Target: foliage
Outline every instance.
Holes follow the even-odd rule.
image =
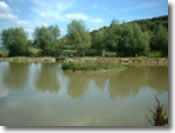
[[[0,58],[1,56],[4,57],[8,56],[9,52],[7,49],[4,49],[0,48]]]
[[[2,38],[3,44],[9,51],[9,56],[20,56],[29,55],[29,51],[28,48],[30,44],[31,43],[27,40],[27,36],[26,33],[25,33],[23,28],[10,28],[6,30],[3,30],[2,33]]]
[[[168,41],[168,16],[161,16],[163,17],[159,17],[150,19],[138,20],[125,23],[120,23],[120,22],[116,20],[112,20],[112,21],[109,27],[104,27],[98,30],[95,30],[91,32],[92,41],[92,45],[91,49],[97,50],[96,51],[96,55],[100,55],[98,52],[104,50],[113,52],[116,51],[116,56],[151,56],[155,54],[156,53],[161,53],[161,57],[167,57],[168,55],[168,43],[164,43]],[[104,41],[103,42],[97,41],[103,39],[99,39],[98,35],[99,31],[103,31],[105,34],[105,36],[101,36],[101,38],[105,37]],[[154,41],[157,40],[162,40],[163,43],[159,46],[158,46],[159,41]],[[155,50],[154,46],[155,47],[159,47],[159,49]],[[94,43],[96,42],[101,42],[99,43]],[[157,39],[160,38],[162,39]]]
[[[106,48],[106,43],[104,42],[108,39],[106,37],[107,35],[105,33],[105,31],[106,30],[102,29],[96,32],[95,33],[92,39],[92,47],[96,50],[96,54],[101,56],[103,52]]]
[[[84,25],[83,21],[80,21],[74,20],[69,24],[68,25],[68,33],[67,38],[68,44],[73,45],[74,49],[78,50],[77,51],[77,54],[80,56],[84,56],[86,52],[88,49],[89,48],[90,48],[91,43],[91,39],[90,34],[89,34],[87,29],[86,28],[85,23]]]
[[[155,17],[151,19],[145,19],[133,21],[130,23],[136,23],[141,27],[142,31],[145,31],[143,32],[148,31],[153,32],[157,30],[159,25],[161,25],[168,30],[168,16],[162,16],[158,17]]]
[[[152,114],[152,120],[150,120],[147,116],[147,118],[150,123],[151,124],[155,126],[167,126],[168,124],[168,112],[163,109],[163,105],[160,105],[160,103],[159,99],[155,96],[156,102],[157,102],[157,106],[155,107],[155,111],[152,111],[150,108],[150,110]]]
[[[98,55],[99,57],[99,52],[98,54],[99,50],[95,49],[91,49],[93,48],[89,49],[86,53],[86,56],[93,56],[93,57]],[[97,53],[97,51],[98,51],[98,52]]]
[[[167,57],[168,55],[168,31],[163,26],[159,25],[157,30],[153,36],[152,39],[151,46],[151,50],[154,51],[160,51],[162,56],[163,56]]]
[[[58,40],[60,35],[60,31],[57,25],[55,26],[43,27],[37,28],[35,29],[34,36],[34,45],[35,45],[40,48],[42,49],[42,55],[51,56],[56,56],[60,54],[61,52],[61,40]]]
[[[114,19],[111,23],[109,27],[103,27],[98,30],[96,30],[89,32],[84,22],[82,21],[73,20],[67,27],[67,33],[64,37],[60,37],[60,31],[58,25],[46,27],[37,27],[33,34],[33,40],[29,40],[26,34],[22,28],[12,28],[5,30],[1,33],[2,39],[4,45],[9,51],[9,56],[66,56],[70,55],[77,56],[101,56],[110,55],[108,53],[116,53],[111,56],[126,57],[146,56],[151,57],[168,57],[168,16],[163,16],[155,18],[149,19],[137,20],[125,23],[121,23]],[[28,49],[28,48],[36,48],[41,49],[36,53]]]
[[[99,61],[98,60],[94,62],[83,62],[79,63],[68,61],[70,62],[64,62],[62,65],[63,70],[74,70],[72,71],[81,70],[88,70],[86,71],[91,70],[102,70],[107,69],[120,68],[124,66],[114,63],[105,62]]]
[[[160,51],[156,51],[154,52],[153,50],[151,53],[150,51],[149,57],[158,57],[156,58],[160,57],[158,58],[162,57],[162,53]]]
[[[134,24],[123,24],[116,27],[116,32],[117,50],[116,48],[118,56],[131,56],[133,57],[138,56],[145,55],[147,54],[149,50],[149,46],[148,39],[149,39],[148,34],[147,34],[142,31],[141,30],[138,24],[132,23]]]

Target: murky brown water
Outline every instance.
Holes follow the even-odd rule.
[[[151,114],[148,108],[153,108],[156,104],[154,96],[157,95],[162,105],[163,103],[168,109],[168,67],[152,66],[127,66],[126,69],[109,71],[110,72],[64,72],[61,68],[59,64],[26,64],[14,63],[0,62],[0,125],[9,125],[50,126],[145,126],[149,125],[145,115],[148,115],[151,119]]]

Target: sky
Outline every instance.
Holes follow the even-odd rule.
[[[53,25],[58,25],[61,31],[62,36],[67,33],[67,26],[73,19],[78,20],[83,20],[90,31],[100,28],[104,26],[109,26],[113,18],[121,22],[125,21],[125,22],[138,19],[150,18],[159,16],[168,15],[168,0],[0,0],[0,33],[4,29],[15,27],[23,27],[29,36],[29,38],[32,38],[32,34],[35,28],[37,27]]]

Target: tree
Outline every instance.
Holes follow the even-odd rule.
[[[113,19],[110,25],[110,27],[112,27],[116,25],[119,25],[120,23],[120,21],[115,19]]]
[[[109,50],[112,51],[116,51],[120,36],[120,32],[119,34],[120,28],[121,28],[118,20],[113,19],[107,32],[108,34],[106,41],[106,44]]]
[[[25,33],[23,28],[10,28],[6,30],[3,30],[2,33],[2,37],[3,45],[8,48],[9,52],[9,56],[24,56],[29,54],[28,45],[29,47],[29,41],[27,39],[27,34]]]
[[[97,55],[102,55],[104,50],[106,49],[106,42],[105,44],[106,39],[105,30],[104,29],[100,29],[102,30],[97,30],[99,31],[95,32],[92,40],[92,46],[96,51]]]
[[[58,26],[57,25],[55,26],[44,27],[36,28],[34,34],[33,34],[34,36],[34,45],[35,45],[40,48],[42,49],[42,55],[53,56],[61,55],[60,54],[61,50],[59,46],[60,46],[60,44],[58,40],[60,35],[60,31]]]
[[[168,54],[168,32],[165,27],[164,27],[161,25],[159,25],[157,30],[153,36],[151,43],[151,50],[154,51],[161,52],[162,56],[166,56],[167,58]]]
[[[148,34],[143,32],[139,26],[138,24],[132,23],[126,23],[119,26],[121,27],[118,27],[118,30],[116,35],[119,36],[117,38],[118,43],[117,48],[117,52],[118,56],[133,56],[146,55],[148,53],[149,49],[149,39]]]
[[[51,35],[52,40],[55,41],[59,39],[60,35],[60,31],[58,26],[56,25],[54,26],[49,26],[48,29]]]
[[[35,45],[40,48],[43,49],[45,49],[46,46],[49,45],[50,41],[51,41],[51,37],[50,36],[47,28],[45,27],[39,27],[41,28],[36,28],[33,35],[34,37],[34,45]]]
[[[86,55],[84,54],[86,53],[88,48],[90,48],[91,44],[91,39],[90,34],[89,34],[87,29],[86,28],[85,23],[84,25],[83,21],[80,21],[74,20],[69,24],[68,25],[68,36],[67,34],[68,43],[74,46],[74,47],[77,51],[77,54],[80,56]]]

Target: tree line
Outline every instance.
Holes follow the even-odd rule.
[[[61,56],[65,56],[65,53],[72,54],[75,56],[105,56],[107,52],[110,56],[125,57],[147,56],[156,57],[168,57],[168,16],[164,16],[160,17],[150,19],[140,20],[120,23],[116,20],[112,20],[111,24],[107,27],[99,28],[101,29],[90,32],[83,21],[72,20],[72,21],[67,27],[67,33],[64,37],[60,37],[60,30],[57,25],[53,25],[46,27],[42,26],[36,28],[33,34],[33,40],[29,40],[26,33],[23,28],[14,28],[4,29],[1,34],[2,41],[4,46],[9,50],[9,56],[55,56],[53,57]],[[39,52],[34,54],[31,48],[35,48],[39,49]]]

